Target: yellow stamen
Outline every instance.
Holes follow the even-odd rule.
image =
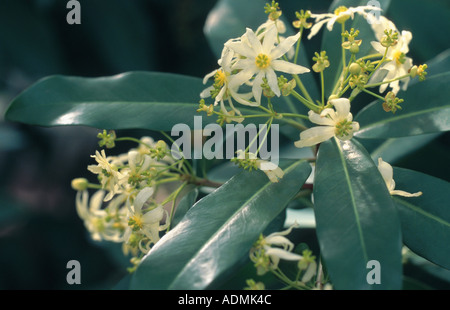
[[[225,72],[222,70],[218,70],[215,75],[214,77],[214,81],[215,83],[218,87],[222,87],[225,83],[227,79]]]
[[[270,65],[271,61],[270,57],[268,55],[264,54],[260,53],[262,54],[257,55],[257,56],[255,59],[256,66],[261,69],[265,69],[266,68]]]

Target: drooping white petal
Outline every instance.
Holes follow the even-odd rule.
[[[311,27],[310,32],[310,33],[307,38],[310,39],[317,34],[325,23],[328,22],[328,19],[325,19],[317,22]]]
[[[135,213],[140,213],[143,206],[146,201],[153,195],[154,191],[153,187],[145,187],[138,193],[134,201],[134,209]]]
[[[160,205],[154,209],[147,212],[142,216],[142,220],[145,226],[145,224],[159,223],[162,219],[164,215],[164,210],[162,205]]]
[[[103,203],[103,199],[106,191],[100,190],[93,194],[91,199],[89,208],[90,212],[96,213],[94,212],[98,210],[101,208],[101,207]]]
[[[267,68],[266,71],[266,76],[267,82],[272,91],[279,97],[281,95],[278,83],[277,77],[273,69],[269,68]]]
[[[335,135],[335,128],[331,126],[319,126],[317,127],[313,127],[301,132],[300,135],[300,140],[295,142],[294,143],[296,147],[300,148],[309,146],[313,146],[317,144],[325,141],[329,139]]]
[[[87,218],[88,214],[88,203],[89,195],[87,190],[83,190],[85,191],[77,191],[76,198],[76,208],[78,216],[83,220]]]
[[[423,193],[421,191],[414,193],[410,193],[400,190],[394,190],[390,191],[391,196],[392,195],[396,195],[410,198],[413,197],[418,197],[422,195]]]
[[[260,104],[261,100],[262,91],[262,87],[261,86],[263,83],[264,72],[262,71],[260,71],[255,77],[254,82],[253,80],[253,85],[252,89],[253,95],[257,103]]]
[[[393,179],[393,169],[391,165],[384,161],[383,161],[381,157],[378,160],[378,168],[389,191],[393,190],[395,187],[395,183]]]
[[[330,118],[327,117],[320,114],[318,114],[310,110],[308,113],[309,120],[313,123],[320,125],[329,126],[334,126],[334,121]],[[328,109],[331,110],[332,112],[332,109]],[[326,108],[325,110],[327,110]]]
[[[275,257],[279,259],[287,260],[292,261],[300,260],[303,258],[302,256],[295,253],[290,252],[279,248],[265,247],[265,254],[271,257],[271,258]]]
[[[330,103],[335,107],[337,116],[340,119],[345,119],[350,112],[350,101],[346,98],[340,98],[338,99],[334,99],[330,100]]]
[[[317,269],[317,264],[315,261],[311,261],[313,262],[310,262],[305,273],[304,274],[301,280],[304,283],[309,282],[316,273]]]
[[[205,77],[203,79],[203,84],[206,84],[208,80],[216,74],[218,70],[216,70],[218,69],[214,70],[211,72],[205,75]]]

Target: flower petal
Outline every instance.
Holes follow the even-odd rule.
[[[300,140],[295,142],[294,141],[294,145],[299,148],[310,146],[313,146],[317,144],[325,141],[329,139],[335,135],[335,128],[331,126],[319,126],[317,127],[313,127],[306,130],[300,133]]]
[[[300,33],[295,34],[297,35],[287,37],[287,38],[280,42],[280,44],[273,49],[270,53],[270,57],[273,59],[277,59],[279,58],[288,52],[293,45],[298,41],[300,34]]]
[[[291,74],[301,74],[306,73],[311,71],[307,68],[293,63],[287,62],[283,60],[272,60],[271,63],[272,68],[277,71],[283,72]]]
[[[143,206],[146,201],[153,195],[154,191],[153,187],[145,187],[138,193],[134,201],[134,207],[135,213],[140,213]]]

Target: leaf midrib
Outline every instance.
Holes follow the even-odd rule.
[[[383,120],[373,123],[370,124],[366,126],[361,127],[358,133],[363,133],[365,130],[373,128],[378,127],[387,123],[388,123],[400,120],[405,118],[412,117],[423,114],[440,110],[447,108],[450,108],[450,105],[444,105],[446,106],[442,106],[428,109],[409,113],[407,114],[403,114],[400,116]]]
[[[346,181],[348,186],[349,192],[351,199],[352,207],[356,222],[361,246],[365,260],[367,263],[368,259],[366,246],[365,244],[363,231],[360,223],[359,216],[352,187],[350,178],[345,160],[341,146],[336,137],[335,140],[339,150],[340,159],[344,170],[345,178]]]
[[[428,212],[419,207],[412,204],[404,200],[397,197],[391,197],[395,200],[394,201],[410,209],[413,211],[423,215],[428,218],[439,223],[448,227],[450,227],[450,222],[448,222],[439,217]]]

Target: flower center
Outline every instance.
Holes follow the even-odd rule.
[[[398,50],[394,52],[393,57],[395,60],[398,66],[399,65],[404,64],[406,59],[405,58],[405,54],[400,51],[399,52]]]
[[[348,8],[344,6],[341,6],[336,9],[335,8],[334,14],[339,17],[335,20],[339,23],[343,23],[350,18],[350,15],[344,14],[346,15],[342,14],[343,13],[345,13],[348,9]],[[342,15],[341,17],[341,13]]]
[[[255,59],[256,66],[261,69],[263,69],[267,68],[270,64],[271,61],[269,56],[261,53],[262,54],[257,55]]]
[[[336,123],[335,128],[335,135],[338,137],[345,137],[349,135],[353,130],[352,123],[347,120],[343,120],[343,121]]]
[[[218,70],[215,75],[214,78],[214,84],[218,86],[218,87],[222,87],[225,83],[227,79],[225,72],[222,70]]]
[[[136,231],[143,228],[143,226],[142,217],[139,215],[135,215],[131,217],[130,217],[128,221],[128,225],[132,228],[133,231]]]

